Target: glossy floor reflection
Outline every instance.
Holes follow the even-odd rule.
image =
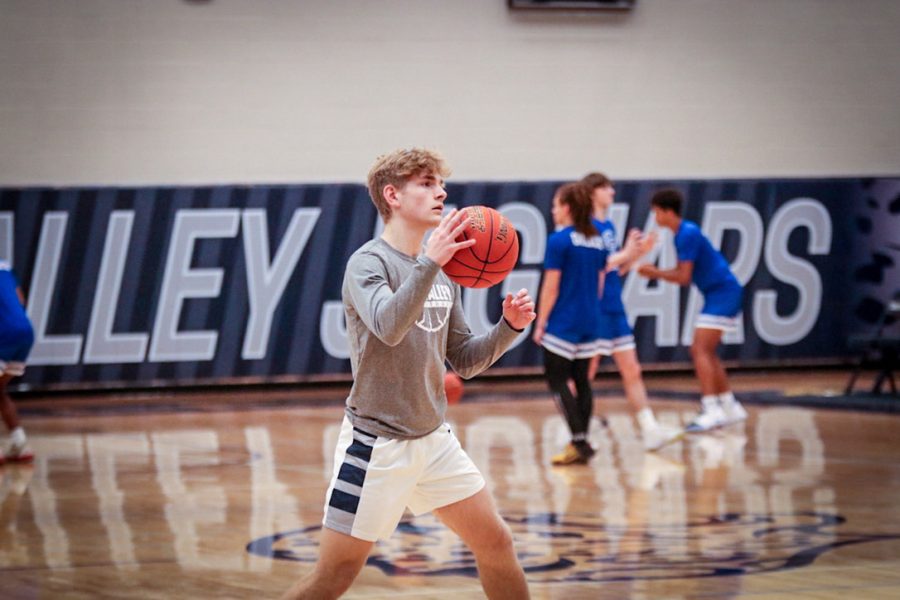
[[[514,534],[535,598],[900,598],[900,443],[898,415],[749,405],[750,422],[715,434],[692,436],[655,454],[643,453],[634,423],[621,399],[599,398],[598,407],[608,418],[608,427],[593,426],[594,460],[587,466],[550,468],[549,459],[567,440],[566,427],[549,400],[493,387],[481,402],[453,406],[449,417],[458,437],[484,473]],[[315,561],[322,506],[342,409],[335,405],[314,408],[26,417],[30,440],[37,457],[33,465],[0,467],[0,565],[2,598],[275,598]],[[453,535],[428,516],[406,519],[390,541],[379,544],[347,598],[483,598],[470,556]],[[654,401],[661,422],[684,424],[696,411],[693,402]]]

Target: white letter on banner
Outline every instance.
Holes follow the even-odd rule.
[[[533,264],[542,265],[547,241],[547,230],[545,217],[534,205],[522,202],[509,202],[497,208],[510,222],[520,235],[520,252],[517,264]],[[536,297],[537,291],[529,288],[529,292]]]
[[[265,211],[261,209],[247,209],[243,211],[243,237],[250,313],[243,344],[242,359],[261,359],[265,356],[271,330],[273,313],[281,299],[286,286],[307,243],[321,212],[320,208],[296,208],[274,258],[269,265],[269,243]]]
[[[219,295],[223,276],[222,269],[190,269],[195,240],[199,238],[233,237],[237,235],[240,219],[239,209],[185,209],[177,211],[158,306],[149,356],[149,360],[154,362],[208,360],[213,358],[217,341],[217,331],[199,331],[188,333],[178,333],[178,327],[183,303],[186,298],[211,298]]]
[[[321,346],[329,356],[339,359],[349,359],[350,353],[342,301],[338,300],[324,301],[320,315],[319,329]],[[377,213],[372,239],[380,237],[384,229],[384,222],[381,216]],[[444,205],[444,215],[456,206],[450,203]]]
[[[134,211],[116,210],[111,214],[103,252],[88,332],[85,346],[84,363],[138,363],[144,360],[149,337],[146,333],[116,334],[112,333],[134,218]]]
[[[343,305],[341,301],[325,301],[320,316],[320,341],[326,353],[336,359],[348,359],[350,355],[347,337],[347,331],[344,316]]]
[[[14,241],[13,237],[14,225],[14,213],[5,211],[0,212],[0,261],[5,261],[10,265],[14,265],[13,256]]]
[[[813,254],[827,254],[830,250],[832,238],[832,223],[827,209],[818,201],[810,198],[798,198],[787,203],[778,209],[771,220],[766,241],[764,259],[769,272],[776,278],[797,288],[800,298],[793,314],[783,317],[778,315],[776,306],[777,294],[772,290],[762,290],[756,293],[753,306],[753,318],[756,331],[763,340],[774,345],[788,345],[803,339],[815,325],[821,308],[822,286],[820,275],[813,265],[789,254],[788,243],[792,230],[804,226],[809,232],[808,253]]]
[[[338,300],[324,301],[320,315],[319,327],[320,341],[324,350],[329,356],[339,359],[349,359],[350,353],[342,301]],[[372,239],[379,238],[384,229],[384,222],[379,213],[376,218]],[[454,204],[446,203],[444,207],[444,214],[455,208]]]
[[[28,314],[33,326],[35,337],[35,342],[28,360],[29,365],[55,365],[78,364],[83,340],[81,335],[46,336],[46,331],[67,223],[68,213],[61,211],[48,211],[44,216],[28,301]]]
[[[616,241],[620,248],[623,246],[626,230],[628,217],[630,210],[630,206],[626,204],[614,204],[609,207],[608,218],[614,225],[616,232]]]
[[[740,241],[738,245],[738,253],[730,267],[733,273],[743,286],[751,279],[757,268],[764,240],[764,229],[761,217],[754,207],[746,203],[735,201],[726,202],[708,202],[704,208],[703,231],[715,249],[721,249],[725,230],[734,230],[740,232]],[[692,285],[690,290],[687,308],[683,325],[681,343],[685,346],[691,346],[697,314],[701,308],[701,295],[698,289]],[[742,344],[744,340],[744,322],[741,314],[735,331],[726,332],[723,336],[723,344]]]
[[[520,253],[518,263],[542,263],[546,240],[546,221],[540,211],[531,204],[520,202],[511,202],[501,206],[497,209],[508,218],[520,235]],[[320,340],[326,353],[334,358],[343,359],[349,358],[346,325],[344,321],[343,306],[341,301],[325,301],[320,316]],[[463,305],[467,320],[474,334],[482,334],[494,325],[489,322],[486,309],[488,298],[487,290],[464,289]],[[540,269],[515,269],[502,284],[501,293],[513,292],[525,286],[534,297],[540,280]],[[379,216],[372,237],[377,237],[383,229],[383,224]],[[528,329],[517,339],[513,346],[517,345],[527,337]],[[456,206],[448,203],[445,207],[445,213]]]
[[[679,286],[660,280],[651,288],[649,279],[637,275],[636,269],[632,269],[626,278],[623,287],[623,302],[627,309],[629,320],[633,327],[639,316],[656,316],[655,331],[655,342],[656,346],[671,347],[677,345],[679,324]],[[660,268],[669,269],[675,266],[676,256],[669,229],[659,230],[652,212],[647,215],[644,231],[656,231],[661,235],[655,247],[639,262],[658,263]]]
[[[323,303],[319,321],[320,342],[326,353],[333,358],[342,359],[348,359],[350,354],[342,300],[330,300]],[[384,223],[380,215],[377,215],[372,237],[374,239],[380,236],[384,229]],[[446,203],[444,207],[444,215],[455,208],[456,204]]]

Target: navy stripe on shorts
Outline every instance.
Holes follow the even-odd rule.
[[[329,499],[326,520],[342,527],[349,533],[352,529],[358,507],[367,469],[375,442],[378,437],[354,427],[353,432],[353,440],[346,450],[343,463],[341,465]]]

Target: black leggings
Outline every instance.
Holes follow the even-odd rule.
[[[550,389],[558,399],[559,405],[571,431],[573,442],[586,441],[588,428],[592,414],[593,404],[592,391],[588,375],[589,359],[581,359],[569,360],[544,349],[544,359],[545,373]],[[573,396],[567,383],[570,379],[574,381],[578,397]]]

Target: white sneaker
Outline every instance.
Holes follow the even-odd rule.
[[[724,415],[724,425],[729,425],[738,423],[746,420],[749,415],[739,401],[735,400],[732,402],[722,403],[722,411]]]
[[[5,452],[5,460],[7,463],[24,462],[31,462],[34,458],[34,454],[30,449],[26,443],[18,444],[11,441]]]
[[[701,413],[685,428],[685,432],[692,433],[705,432],[725,425],[726,421],[725,413],[717,399],[703,402]]]
[[[655,451],[668,444],[676,441],[682,438],[685,434],[685,430],[658,424],[657,426],[642,433],[644,450],[651,451]]]

